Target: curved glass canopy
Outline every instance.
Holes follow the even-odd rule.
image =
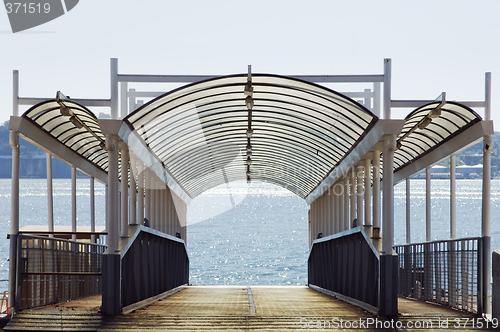
[[[141,107],[124,119],[158,157],[176,180],[192,198],[211,188],[228,181],[248,179],[269,182],[286,188],[304,198],[336,167],[374,124],[379,119],[360,104],[328,88],[300,80],[275,75],[255,74],[251,78],[252,100],[253,106],[249,112],[245,100],[248,95],[243,92],[248,83],[248,75],[236,75],[216,78],[186,86],[162,95]]]
[[[458,134],[472,126],[481,120],[481,117],[471,109],[461,104],[453,102],[447,102],[443,105],[439,102],[433,102],[420,107],[409,114],[405,119],[405,123],[401,132],[398,138],[398,148],[395,153],[394,158],[394,170],[395,172],[425,155]]]

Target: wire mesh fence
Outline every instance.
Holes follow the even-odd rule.
[[[482,238],[465,238],[461,239],[437,241],[397,246],[393,248],[398,253],[399,267],[399,295],[419,300],[434,302],[468,312],[481,313],[482,283]]]
[[[102,256],[107,246],[103,245],[71,241],[60,239],[20,234],[18,240],[18,269],[17,294],[16,298],[17,308],[22,309],[30,308],[82,298],[101,294],[102,286]]]

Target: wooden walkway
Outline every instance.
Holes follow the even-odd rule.
[[[323,294],[304,286],[249,286],[190,286],[174,294],[148,306],[125,315],[110,317],[102,317],[98,310],[101,298],[97,297],[31,310],[26,310],[16,316],[4,329],[10,331],[45,331],[166,331],[292,331],[297,330],[332,331],[348,330],[371,331],[393,330],[410,331],[437,331],[448,318],[448,328],[452,330],[472,330],[471,316],[448,308],[404,299],[400,301],[400,315],[398,321],[392,321],[378,317],[357,307]],[[418,329],[408,329],[409,324],[422,324]],[[457,318],[462,324],[460,329],[453,328]],[[406,328],[397,329],[397,324],[401,324]],[[465,318],[470,318],[464,329]]]

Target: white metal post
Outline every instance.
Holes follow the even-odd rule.
[[[16,266],[17,258],[17,242],[19,231],[19,168],[20,156],[19,133],[11,131],[9,139],[12,150],[12,166],[11,189],[11,209],[10,232],[10,248],[9,271],[9,281],[8,314],[12,315],[14,306],[15,308],[16,290],[17,292],[16,286],[17,270]]]
[[[121,238],[127,238],[128,236],[128,180],[129,158],[129,153],[128,148],[122,141],[121,158],[121,214],[120,212],[121,218]]]
[[[450,157],[450,238],[455,240],[456,236],[456,157],[453,153]]]
[[[334,192],[334,185],[330,188],[329,203],[330,208],[329,210],[330,216],[329,221],[330,219],[329,226],[329,230],[328,235],[336,234],[337,230],[337,211],[338,209],[336,205],[336,196]]]
[[[373,152],[373,208],[373,237],[378,238],[380,235],[380,202],[381,204],[380,195],[380,150],[376,149]]]
[[[409,244],[411,243],[411,225],[410,202],[411,198],[410,193],[410,179],[408,176],[406,179],[406,243]]]
[[[119,89],[118,84],[118,59],[116,58],[111,58],[110,61],[110,75],[111,107],[111,119],[118,119],[118,97],[119,99],[118,92]]]
[[[166,217],[165,198],[165,189],[163,189],[162,188],[161,193],[160,202],[161,200],[160,206],[161,212],[161,216],[160,220],[161,226],[160,228],[161,232],[166,233],[166,220],[165,215]]]
[[[364,209],[365,213],[364,220],[364,225],[370,225],[372,224],[371,219],[371,196],[370,192],[371,184],[371,159],[367,158],[364,161],[364,176],[365,174],[364,181]]]
[[[136,166],[136,159],[132,160],[132,158],[129,158],[130,162],[130,166],[129,164],[130,170],[129,172],[130,176],[130,212],[129,221],[131,225],[136,225],[137,223],[137,194],[136,173],[137,175]]]
[[[145,195],[144,186],[145,186],[144,181],[144,167],[142,161],[139,160],[138,163],[137,167],[138,179],[138,185],[137,183],[138,192],[137,196],[138,202],[137,221],[139,225],[144,225],[144,198],[145,200],[144,193]]]
[[[356,189],[357,209],[356,207],[357,215],[356,213],[357,219],[357,225],[360,226],[364,225],[364,214],[363,205],[364,191],[363,193],[364,186],[363,182],[364,174],[363,169],[364,171],[364,166],[360,164],[355,168],[357,169],[356,176],[357,177],[356,182]]]
[[[350,209],[351,209],[350,213],[349,226],[349,230],[353,225],[353,221],[356,217],[356,168],[354,165],[351,169],[350,176],[351,176],[350,183]]]
[[[374,89],[373,106],[373,112],[376,116],[380,118],[380,96],[381,86],[380,82],[376,82],[375,81],[373,91]]]
[[[131,96],[127,99],[129,99],[129,104],[128,109],[129,113],[131,113],[135,111],[136,102],[136,98],[132,96]],[[135,92],[137,90],[133,89],[128,90],[131,92]]]
[[[345,178],[344,179],[344,221],[343,230],[347,230],[350,229],[350,221],[349,223],[350,218],[350,214],[349,203],[350,203],[349,190],[350,185],[349,184],[349,174],[346,174]]]
[[[52,156],[50,153],[46,153],[46,159],[47,181],[47,187],[48,209],[48,223],[49,237],[54,237],[54,227],[53,204],[53,192],[52,169]]]
[[[95,233],[95,190],[94,186],[95,182],[95,178],[94,177],[90,177],[90,221],[91,233]],[[91,234],[91,243],[96,243],[96,236],[95,234]]]
[[[384,60],[384,101],[383,105],[384,109],[384,119],[391,119],[391,77],[392,73],[391,64],[391,59],[387,58],[385,59]]]
[[[13,73],[13,116],[19,117],[19,74],[18,70],[14,70]]]
[[[77,229],[77,212],[76,191],[76,167],[72,166],[71,173],[71,180],[72,200],[72,234],[72,241],[76,241],[77,237],[76,233]]]
[[[344,231],[344,212],[345,214],[344,207],[344,191],[343,181],[340,179],[338,182],[339,186],[338,187],[343,189],[338,193],[338,205],[337,203],[338,209],[338,217],[337,232],[341,232]]]
[[[128,101],[127,103],[128,83],[126,82],[120,82],[120,101],[121,115],[121,119],[124,119],[128,114]]]
[[[116,135],[106,135],[106,148],[108,152],[108,177],[107,212],[107,219],[106,228],[108,233],[107,238],[108,254],[114,255],[118,250],[118,210],[117,212],[118,204],[118,140]]]
[[[389,139],[384,142],[383,177],[383,226],[383,233],[382,231],[383,245],[382,252],[388,255],[392,254],[392,248],[394,241],[394,199],[393,176],[394,154],[396,147],[396,135],[390,135]]]
[[[483,250],[484,255],[483,258],[483,295],[482,302],[483,312],[487,314],[491,314],[491,309],[489,304],[490,294],[491,272],[491,187],[491,162],[492,140],[492,135],[485,135],[483,145],[483,175],[482,180],[483,184],[482,193],[482,224]],[[487,121],[491,120],[491,73],[487,72],[485,76],[485,120]]]
[[[150,170],[146,167],[145,174],[145,217],[149,224],[149,227],[151,227],[151,177]]]
[[[427,166],[426,169],[426,241],[431,241],[431,170],[429,166]]]

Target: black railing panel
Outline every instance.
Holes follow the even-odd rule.
[[[102,280],[102,256],[107,246],[102,245],[71,241],[62,239],[20,234],[18,238],[18,272],[16,305],[17,309],[24,309],[73,300],[101,294]]]
[[[344,295],[378,308],[379,296],[379,278],[380,274],[379,261],[379,255],[360,226],[347,231],[324,238],[318,239],[314,241],[309,255],[308,264],[308,283],[336,293]]]
[[[184,241],[161,232],[142,226],[136,232],[121,256],[122,292],[122,307],[124,307],[155,296],[189,282],[189,260]]]
[[[482,313],[481,301],[482,295],[482,238],[465,238],[460,239],[437,241],[404,245],[393,247],[399,257],[399,295],[419,300],[434,302],[461,310],[477,313]]]

